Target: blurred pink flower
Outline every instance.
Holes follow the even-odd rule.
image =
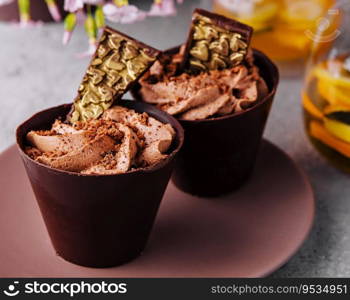
[[[54,3],[49,5],[48,4],[48,8],[51,15],[55,22],[60,22],[62,18],[61,19],[61,15],[57,6],[56,3]]]
[[[69,42],[72,36],[72,33],[74,32],[65,30],[63,34],[62,41],[63,45],[67,45]]]
[[[103,0],[65,0],[64,5],[64,10],[71,12],[74,12],[84,7],[84,4],[88,4],[95,5],[99,4],[103,2]]]
[[[105,0],[83,0],[83,1],[85,4],[96,5],[102,4],[104,1]]]
[[[149,16],[164,16],[162,17],[168,16],[172,16],[176,14],[176,10],[174,2],[174,0],[163,0],[159,3],[153,3],[149,12],[148,13]],[[176,0],[178,1],[180,0]]]
[[[43,25],[43,22],[41,21],[23,20],[19,21],[21,22],[14,22],[11,24],[15,27],[18,27],[22,29],[32,28],[39,27]]]
[[[147,14],[143,11],[138,9],[136,6],[132,5],[126,5],[119,7],[113,4],[109,3],[105,5],[104,4],[103,11],[107,20],[113,22],[126,24],[133,23],[135,22],[144,20]]]
[[[64,10],[71,12],[74,12],[78,10],[83,8],[84,4],[83,0],[65,0],[64,5]]]
[[[0,6],[3,5],[9,4],[10,3],[14,1],[15,0],[0,0]]]

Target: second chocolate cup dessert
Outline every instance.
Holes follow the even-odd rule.
[[[261,52],[249,48],[253,31],[251,27],[232,19],[197,8],[193,13],[188,38],[184,46],[166,51],[139,81],[139,85],[133,88],[132,93],[135,99],[153,104],[162,110],[174,115],[185,129],[186,140],[176,164],[172,180],[179,189],[198,196],[216,196],[230,192],[242,186],[248,179],[252,173],[267,119],[279,80],[277,67]]]
[[[119,265],[129,261],[139,255],[145,246],[157,213],[158,208],[171,175],[175,158],[183,142],[183,130],[176,119],[148,104],[124,100],[118,102],[118,107],[132,109],[141,114],[145,113],[162,123],[171,125],[175,133],[172,143],[166,153],[166,157],[158,162],[145,167],[140,167],[116,174],[93,172],[75,172],[57,169],[32,158],[28,154],[28,133],[35,131],[41,133],[45,138],[45,133],[57,119],[64,118],[71,109],[71,105],[63,105],[39,112],[17,128],[17,144],[46,225],[53,245],[58,255],[69,261],[80,265],[92,267],[107,267]]]
[[[177,161],[172,179],[177,187],[186,192],[200,196],[216,196],[230,192],[242,186],[252,173],[267,119],[279,80],[278,68],[262,53],[248,47],[253,30],[248,26],[230,19],[197,8],[193,14],[189,37],[185,46],[165,51],[158,61],[139,81],[139,85],[134,87],[131,92],[135,99],[153,104],[176,117],[185,129],[186,141]]]
[[[266,123],[279,80],[279,74],[276,67],[269,58],[259,51],[253,50],[254,65],[258,67],[260,76],[264,79],[268,89],[267,93],[252,106],[242,110],[227,115],[210,117],[205,119],[192,120],[178,119],[185,130],[185,142],[177,160],[172,179],[176,186],[183,191],[200,196],[216,196],[230,192],[242,186],[249,178],[252,173]],[[132,95],[137,100],[144,101],[140,91],[141,85],[132,88]],[[175,48],[165,51],[165,55],[178,53],[180,48]]]

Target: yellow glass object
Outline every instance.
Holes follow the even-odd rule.
[[[328,10],[335,2],[335,0],[214,0],[213,5],[214,12],[233,18],[250,25],[255,29],[255,33],[252,42],[253,47],[261,50],[274,59],[282,61],[292,60],[304,58],[309,54],[313,41],[321,22],[323,21],[322,17],[327,14]],[[332,32],[334,28],[328,27],[327,29]]]
[[[311,123],[310,121],[310,126],[309,131],[311,136],[322,143],[326,146],[332,149],[345,157],[350,159],[350,144],[342,141],[338,139],[333,135],[326,130],[322,124],[318,122],[312,121]],[[343,164],[344,169],[349,167],[345,165],[344,165]],[[323,153],[326,153],[326,147],[324,151],[322,150]]]
[[[327,118],[325,118],[323,124],[324,122],[324,126],[325,130],[335,137],[345,142],[350,143],[350,125],[334,120]]]
[[[339,2],[333,9],[338,11],[337,18],[329,19],[328,24],[332,26],[336,34],[332,35],[328,32],[319,32],[315,38],[311,48],[311,52],[308,65],[304,87],[302,93],[302,101],[306,131],[311,141],[318,151],[336,166],[345,171],[350,172],[350,42],[349,35],[350,27],[348,26],[350,19],[350,1],[346,0]]]

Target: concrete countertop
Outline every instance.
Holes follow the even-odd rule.
[[[334,169],[325,162],[312,147],[306,137],[303,128],[300,99],[300,91],[302,84],[302,73],[297,71],[294,76],[283,76],[276,97],[266,131],[265,137],[287,152],[307,173],[313,186],[317,203],[317,216],[310,236],[295,256],[284,266],[274,273],[273,277],[350,277],[350,183],[350,177]],[[0,24],[0,152],[14,143],[14,129],[23,120],[39,110],[55,105],[71,102],[89,59],[76,59],[75,54],[87,50],[87,40],[81,27],[77,29],[69,46],[65,47],[61,46],[62,24],[52,24],[32,29],[20,30],[9,24]],[[141,23],[130,25],[113,24],[112,26],[160,49],[165,49],[183,42],[187,33],[191,12],[195,6],[209,7],[209,1],[187,1],[179,10],[177,18],[151,18]]]

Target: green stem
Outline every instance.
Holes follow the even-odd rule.
[[[97,35],[97,30],[95,20],[93,16],[92,17],[91,8],[89,5],[87,8],[87,14],[85,22],[85,29],[87,34],[90,39],[95,39]]]
[[[97,28],[100,29],[104,27],[105,25],[105,20],[102,6],[100,5],[98,5],[95,11],[95,23]]]
[[[20,17],[21,21],[28,21],[30,18],[30,0],[18,0],[18,5]]]

